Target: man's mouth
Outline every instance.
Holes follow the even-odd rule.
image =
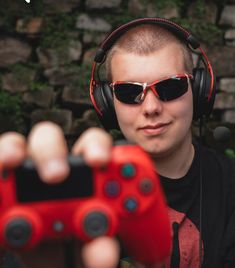
[[[165,132],[168,128],[170,124],[170,121],[168,124],[168,122],[166,123],[161,123],[153,124],[149,124],[139,128],[139,130],[143,132],[146,135],[160,135],[164,133],[165,133]]]

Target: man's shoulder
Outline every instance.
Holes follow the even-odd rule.
[[[214,166],[219,164],[219,165],[227,167],[230,166],[234,168],[235,168],[235,159],[229,157],[223,153],[218,151],[213,148],[207,147],[203,145],[204,146],[200,146],[198,143],[194,143],[194,146],[196,150],[196,152],[199,158],[201,158],[201,161],[203,161],[207,163],[207,164],[211,164]]]
[[[214,184],[216,184],[216,180],[219,184],[231,184],[235,186],[235,160],[229,157],[222,153],[217,151],[213,148],[197,145],[199,144],[194,144],[196,153],[196,157],[200,167],[201,164],[201,169],[204,175],[208,178],[207,180],[209,183],[212,179]]]

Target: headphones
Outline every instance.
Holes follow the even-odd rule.
[[[188,45],[187,46],[193,50],[199,50],[199,60],[203,62],[204,67],[197,67],[193,69],[193,79],[192,83],[193,101],[193,115],[194,121],[210,115],[212,111],[216,93],[215,78],[212,67],[206,54],[200,46],[199,41],[185,29],[181,26],[169,20],[161,18],[143,18],[134,20],[122,25],[109,34],[103,42],[95,54],[90,82],[90,97],[99,118],[102,124],[106,130],[119,129],[119,127],[113,103],[113,94],[108,82],[99,80],[99,67],[104,63],[107,53],[109,50],[121,36],[129,30],[139,25],[148,24],[157,25],[168,30],[178,38]]]

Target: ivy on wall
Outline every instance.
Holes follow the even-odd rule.
[[[4,125],[4,127],[7,131],[11,131],[16,129],[21,130],[22,125],[23,121],[22,102],[20,96],[21,95],[13,95],[7,92],[1,91],[0,92],[0,125]]]

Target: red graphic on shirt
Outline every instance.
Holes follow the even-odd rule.
[[[199,243],[200,235],[199,231],[195,225],[191,220],[187,218],[185,214],[177,211],[173,209],[169,208],[169,216],[171,225],[176,224],[178,225],[178,255],[179,253],[178,259],[176,255],[176,257],[179,261],[180,266],[176,266],[172,263],[172,257],[169,257],[166,263],[166,268],[194,268],[199,267],[200,260],[199,251]],[[173,241],[173,250],[175,253],[175,246]]]

